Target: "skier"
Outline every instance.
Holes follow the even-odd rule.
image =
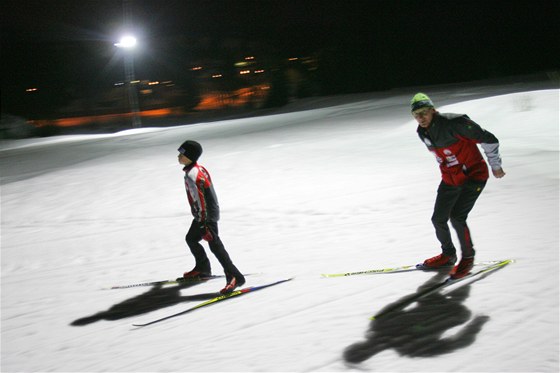
[[[505,176],[499,151],[499,141],[493,134],[483,129],[466,115],[462,114],[438,113],[431,99],[423,93],[418,93],[411,99],[411,111],[418,124],[417,132],[421,140],[435,156],[439,164],[442,177],[437,193],[432,220],[437,238],[441,244],[442,253],[434,257],[425,260],[423,264],[425,268],[453,267],[457,260],[456,249],[452,241],[448,223],[449,219],[459,238],[462,257],[458,265],[451,270],[451,278],[456,279],[466,276],[473,268],[475,252],[467,222],[467,218],[489,177],[488,167],[477,145],[480,144],[486,155],[494,176],[499,179]]]
[[[195,268],[183,274],[184,279],[211,277],[211,267],[210,262],[200,241],[204,240],[208,242],[210,249],[223,267],[226,277],[226,286],[220,291],[223,295],[230,293],[236,288],[243,285],[245,281],[243,274],[236,268],[229,256],[218,234],[219,206],[217,198],[210,175],[206,169],[197,163],[202,151],[201,145],[197,141],[187,140],[178,149],[179,153],[178,158],[179,163],[185,166],[182,170],[186,173],[184,179],[188,199],[194,219],[186,236],[186,241],[195,259]]]

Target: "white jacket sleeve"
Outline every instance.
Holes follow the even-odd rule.
[[[490,143],[492,144],[485,143],[481,143],[480,145],[485,153],[492,170],[497,170],[501,168],[502,168],[502,161],[499,152],[499,143]]]

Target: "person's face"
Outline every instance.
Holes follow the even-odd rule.
[[[184,154],[179,153],[178,158],[178,162],[183,165],[187,166],[191,164],[193,162],[190,159],[183,155]]]
[[[433,119],[434,113],[435,113],[435,109],[431,107],[427,107],[416,110],[412,114],[418,123],[420,127],[427,128],[428,128]]]

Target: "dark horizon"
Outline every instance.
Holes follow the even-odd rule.
[[[254,53],[276,61],[290,57],[317,56],[320,64],[322,94],[338,94],[381,90],[403,86],[467,81],[559,69],[560,65],[559,27],[560,1],[546,0],[505,2],[488,0],[443,1],[392,0],[331,2],[318,0],[298,1],[247,0],[243,1],[111,0],[76,1],[62,0],[4,0],[2,4],[2,111],[8,111],[21,100],[17,98],[27,87],[38,86],[47,90],[52,105],[60,104],[65,98],[54,96],[62,90],[94,91],[123,78],[122,57],[113,45],[123,29],[123,3],[130,9],[130,21],[143,48],[136,52],[135,66],[138,79],[174,79],[199,60],[239,58],[235,54]]]

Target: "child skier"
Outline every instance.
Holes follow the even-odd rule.
[[[475,252],[467,222],[468,215],[485,186],[489,176],[488,167],[476,144],[481,144],[495,177],[502,178],[505,174],[502,168],[499,152],[499,141],[493,134],[483,129],[466,115],[439,113],[430,98],[422,93],[418,93],[411,99],[411,111],[418,124],[417,132],[421,140],[435,156],[440,165],[442,179],[438,189],[432,220],[437,238],[441,244],[442,253],[423,262],[425,267],[436,268],[454,265],[457,259],[455,247],[452,242],[448,224],[449,220],[456,231],[460,242],[462,257],[460,262],[451,272],[451,278],[460,278],[466,276],[473,267]]]
[[[183,274],[184,279],[195,278],[202,278],[211,276],[211,267],[210,262],[203,247],[200,243],[201,239],[207,241],[212,252],[217,258],[224,270],[226,277],[226,285],[220,292],[226,295],[245,283],[245,278],[232,262],[218,234],[219,206],[217,198],[210,175],[206,169],[197,163],[202,151],[201,145],[197,141],[187,140],[179,147],[178,162],[185,166],[183,170],[185,174],[184,179],[188,199],[194,219],[186,236],[186,241],[195,259],[195,268]]]

